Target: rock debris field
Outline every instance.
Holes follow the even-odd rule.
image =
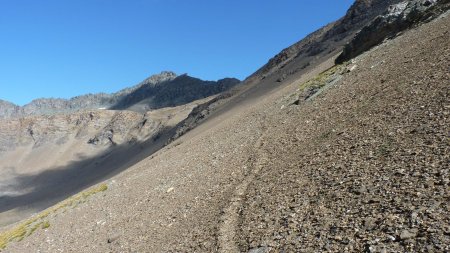
[[[449,174],[450,154],[450,16],[445,16],[406,32],[399,37],[390,40],[349,62],[338,81],[333,83],[312,99],[303,100],[301,86],[309,79],[332,66],[332,59],[295,81],[260,99],[207,122],[131,168],[107,181],[108,189],[92,196],[85,202],[48,217],[49,226],[36,232],[20,241],[10,243],[4,252],[284,252],[450,252]]]

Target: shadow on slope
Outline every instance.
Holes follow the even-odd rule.
[[[31,189],[29,192],[21,195],[10,195],[0,196],[0,226],[20,220],[27,216],[32,212],[40,211],[47,208],[68,197],[84,189],[114,176],[147,157],[164,147],[168,139],[174,134],[175,128],[164,128],[160,133],[144,142],[115,146],[96,156],[75,162],[67,166],[54,168],[35,175],[19,175],[15,178],[16,184],[16,189]],[[15,217],[2,217],[2,213],[15,209],[19,214]]]

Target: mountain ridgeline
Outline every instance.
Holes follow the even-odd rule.
[[[385,13],[388,7],[401,2],[404,0],[356,0],[343,17],[338,20],[327,25],[310,34],[303,39],[283,50],[272,58],[245,81],[250,82],[257,82],[268,77],[280,75],[277,81],[280,82],[292,75],[301,71],[310,66],[315,65],[319,59],[328,56],[338,54],[342,49],[354,36],[359,31],[376,17]]]
[[[239,79],[231,78],[226,78],[216,81],[204,81],[200,79],[188,76],[187,74],[177,76],[174,72],[164,71],[159,74],[151,76],[135,86],[121,90],[115,93],[109,94],[105,93],[89,94],[74,97],[69,99],[53,98],[45,98],[37,99],[23,106],[19,106],[4,100],[0,100],[0,118],[13,118],[31,115],[48,115],[60,113],[70,113],[85,109],[99,109],[130,110],[140,112],[167,107],[171,107],[189,103],[193,101],[217,94],[229,89],[240,83]]]

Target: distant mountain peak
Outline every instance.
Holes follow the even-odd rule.
[[[163,71],[159,74],[156,74],[151,76],[144,80],[140,83],[137,85],[153,85],[167,81],[175,79],[178,75],[174,72],[170,71]]]

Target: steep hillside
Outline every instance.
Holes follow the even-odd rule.
[[[342,48],[353,36],[357,32],[376,17],[386,11],[390,5],[401,2],[403,0],[357,0],[349,9],[344,17],[330,24],[309,35],[304,39],[285,49],[275,56],[266,64],[251,76],[249,80],[265,78],[277,71],[281,72],[280,80],[301,70],[316,62],[318,58],[321,58],[327,55],[334,54],[342,49]],[[295,67],[286,66],[291,62]]]
[[[448,14],[441,19],[405,33],[402,37],[385,43],[354,60],[348,68],[354,71],[343,75],[341,80],[329,86],[325,83],[328,89],[312,100],[289,106],[291,99],[279,100],[280,108],[285,106],[285,112],[271,113],[264,122],[268,127],[261,139],[261,147],[255,157],[255,168],[257,172],[239,201],[239,217],[235,223],[234,246],[242,251],[253,249],[259,252],[446,252],[450,250],[450,237],[448,230],[450,211],[448,204],[449,193],[449,119],[450,77],[448,69],[450,58],[449,30],[450,18]],[[281,121],[286,122],[275,129],[269,127]],[[293,97],[301,96],[297,91]]]
[[[169,106],[177,106],[220,93],[238,84],[240,81],[233,78],[227,78],[216,82],[212,81],[205,81],[185,75],[177,76],[175,73],[166,71],[159,74],[151,76],[135,86],[121,90],[115,93],[109,94],[104,93],[81,95],[70,99],[48,98],[37,99],[21,107],[15,105],[5,101],[0,100],[0,118],[22,117],[29,115],[50,115],[60,113],[70,113],[85,109],[127,109],[139,112],[144,112],[153,109],[157,109]]]
[[[346,44],[351,41],[355,34],[379,15],[388,12],[391,5],[401,2],[403,0],[357,0],[349,9],[344,17],[312,33],[303,39],[291,46],[283,50],[278,54],[272,58],[263,66],[243,81],[241,85],[224,93],[193,111],[192,115],[190,115],[179,129],[178,136],[183,134],[209,118],[209,115],[219,114],[225,111],[228,111],[234,107],[243,106],[250,98],[257,99],[267,93],[279,88],[280,84],[293,81],[318,66],[326,60],[340,53]]]
[[[386,35],[381,42],[361,50],[357,57],[338,65],[334,63],[346,43],[351,46],[358,30],[372,28],[374,34],[385,28],[374,24],[376,15],[389,12],[389,4],[400,1],[367,1],[356,1],[345,17],[298,43],[286,57],[281,54],[245,81],[244,85],[206,101],[183,114],[185,119],[163,137],[152,138],[149,146],[138,146],[95,158],[108,161],[103,168],[125,161],[141,147],[144,152],[140,158],[122,166],[117,175],[19,223],[4,228],[0,236],[0,247],[5,246],[4,252],[67,252],[249,252],[254,253],[279,252],[450,252],[449,166],[450,160],[449,124],[450,102],[450,15],[446,1],[416,0],[405,2],[427,7],[419,15],[426,18],[429,8],[444,6],[432,19],[418,19],[414,25],[406,26],[393,36]],[[20,203],[33,199],[36,193],[52,193],[48,187],[30,187],[26,193],[16,193],[0,199],[1,207],[13,199]],[[115,130],[89,138],[87,142],[111,144]],[[155,140],[166,140],[170,137],[173,142],[154,153],[147,153]],[[57,181],[58,170],[24,178]],[[9,206],[8,215],[21,210],[17,207]],[[83,168],[81,176],[91,170],[96,166]],[[308,57],[307,49],[315,52]],[[69,176],[79,177],[79,171]]]
[[[84,203],[49,211],[50,215],[32,220],[33,224],[49,224],[19,242],[9,243],[8,252],[22,252],[30,249],[43,251],[114,252],[336,252],[444,252],[450,251],[448,195],[449,181],[448,103],[449,99],[449,33],[450,15],[423,25],[360,56],[347,66],[332,67],[335,59],[330,59],[293,82],[288,83],[279,90],[223,115],[219,115],[196,128],[167,147],[107,182],[107,190],[89,197]],[[320,87],[315,96],[305,97],[303,91],[316,83]]]

